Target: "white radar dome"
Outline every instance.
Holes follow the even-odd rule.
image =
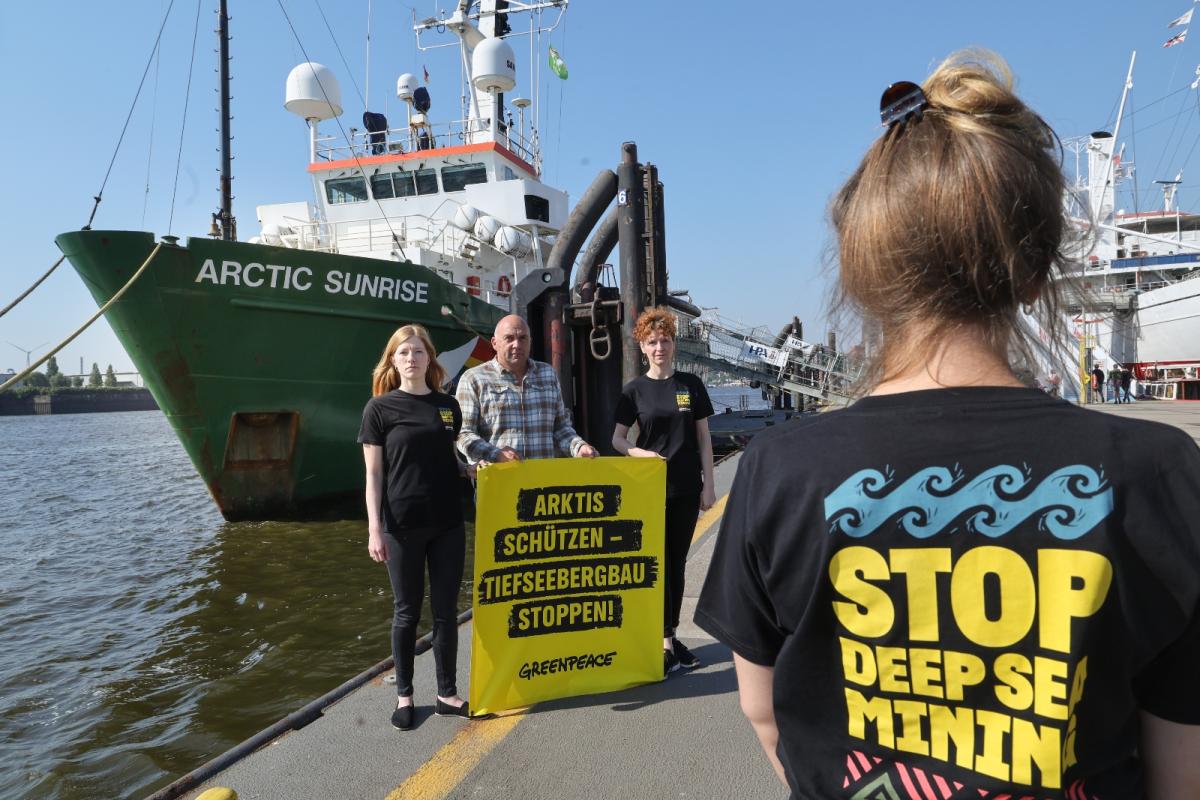
[[[502,226],[501,221],[494,217],[486,215],[482,215],[477,220],[474,227],[475,236],[482,241],[491,243]]]
[[[285,109],[305,119],[324,120],[340,116],[343,110],[339,85],[332,71],[323,65],[313,62],[307,62],[294,67],[287,77],[285,103]]]
[[[531,254],[533,244],[531,235],[515,227],[506,225],[500,228],[496,234],[493,243],[496,248],[507,255],[523,258]]]
[[[461,230],[469,232],[473,231],[475,224],[480,217],[482,212],[473,206],[465,204],[459,207],[455,213],[452,224]]]
[[[500,38],[486,38],[475,47],[472,56],[472,83],[476,89],[487,92],[494,91],[502,92],[511,90],[516,84],[515,54],[512,48]]]
[[[398,98],[403,101],[408,102],[412,100],[413,94],[419,85],[417,78],[413,74],[407,73],[403,73],[397,80],[397,86],[396,93]]]

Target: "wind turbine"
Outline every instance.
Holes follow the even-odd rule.
[[[31,349],[27,349],[9,341],[9,344],[20,351],[26,354],[27,358],[27,368],[31,362],[31,353],[40,349],[50,343],[49,341],[41,344]]]

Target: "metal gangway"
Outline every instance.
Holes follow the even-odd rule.
[[[677,337],[676,360],[706,371],[720,374],[795,395],[799,395],[832,405],[844,405],[852,399],[852,388],[861,376],[863,361],[825,345],[805,342],[792,336],[776,336],[764,327],[751,327],[707,313],[693,320],[681,319]]]

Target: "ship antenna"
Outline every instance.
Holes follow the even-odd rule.
[[[220,238],[227,241],[236,241],[236,221],[232,212],[232,173],[230,93],[229,54],[229,17],[227,11],[227,0],[219,0],[218,23],[219,56],[220,134],[221,165],[220,176],[221,209],[217,217]]]

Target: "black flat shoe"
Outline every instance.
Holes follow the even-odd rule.
[[[456,707],[437,698],[435,708],[435,714],[439,716],[469,718],[470,714],[469,709],[469,703],[464,702],[461,707]]]
[[[391,724],[396,728],[400,730],[409,730],[413,727],[414,705],[406,705],[408,706],[397,707],[393,712],[391,718]]]

